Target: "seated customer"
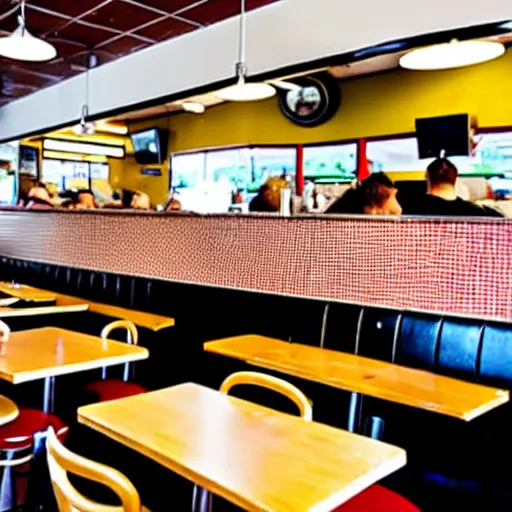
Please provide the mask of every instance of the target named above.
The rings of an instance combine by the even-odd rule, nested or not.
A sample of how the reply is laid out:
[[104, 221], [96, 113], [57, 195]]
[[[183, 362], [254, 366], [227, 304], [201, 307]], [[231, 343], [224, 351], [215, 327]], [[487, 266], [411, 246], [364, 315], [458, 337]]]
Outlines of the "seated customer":
[[280, 177], [271, 177], [261, 186], [256, 196], [252, 200], [249, 205], [249, 212], [280, 212], [281, 196], [281, 191], [287, 187], [287, 184], [286, 180]]
[[360, 214], [383, 215], [401, 215], [402, 209], [397, 199], [397, 190], [391, 180], [383, 173], [374, 173], [360, 183], [356, 188], [352, 188], [348, 190], [335, 202], [329, 207], [325, 213], [332, 214]]
[[28, 201], [26, 204], [26, 209], [50, 209], [54, 207], [53, 203], [51, 201], [51, 197], [48, 191], [43, 183], [39, 183], [31, 188], [28, 194]]
[[138, 191], [133, 194], [130, 206], [132, 209], [143, 210], [149, 210], [151, 207], [149, 196], [142, 192]]
[[491, 208], [482, 207], [468, 201], [466, 201], [457, 196], [456, 187], [458, 171], [455, 165], [447, 159], [443, 158], [435, 159], [428, 167], [426, 175], [427, 187], [427, 194], [412, 202], [407, 207], [404, 213], [410, 215], [453, 216], [476, 216], [503, 217], [500, 213]]
[[87, 190], [83, 189], [84, 190], [78, 190], [77, 195], [77, 202], [75, 206], [76, 209], [96, 209], [97, 207], [94, 194], [91, 190]]

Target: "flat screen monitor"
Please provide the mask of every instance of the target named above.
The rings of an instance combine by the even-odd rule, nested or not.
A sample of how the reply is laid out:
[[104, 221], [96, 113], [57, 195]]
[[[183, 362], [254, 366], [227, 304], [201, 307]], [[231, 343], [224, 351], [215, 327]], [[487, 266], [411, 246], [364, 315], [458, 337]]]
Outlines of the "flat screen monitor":
[[132, 143], [134, 148], [136, 162], [143, 165], [164, 163], [167, 155], [167, 148], [168, 134], [167, 130], [163, 130], [155, 128], [151, 128], [143, 131], [136, 132], [131, 134]]
[[419, 158], [421, 159], [455, 156], [470, 156], [470, 123], [468, 114], [459, 114], [455, 115], [416, 119], [416, 134], [418, 145]]

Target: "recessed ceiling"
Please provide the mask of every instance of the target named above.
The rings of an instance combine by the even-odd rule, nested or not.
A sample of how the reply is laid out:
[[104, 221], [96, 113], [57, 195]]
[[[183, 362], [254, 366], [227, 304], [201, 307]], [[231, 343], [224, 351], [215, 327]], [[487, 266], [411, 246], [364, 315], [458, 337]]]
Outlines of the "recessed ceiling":
[[[85, 71], [88, 53], [93, 52], [97, 54], [100, 65], [152, 45], [201, 28], [237, 14], [240, 9], [240, 0], [26, 0], [27, 27], [32, 33], [54, 44], [58, 51], [58, 58], [51, 62], [39, 64], [23, 63], [0, 58], [0, 105], [4, 104]], [[0, 0], [0, 35], [7, 35], [16, 29], [19, 10], [19, 0]], [[280, 0], [247, 0], [247, 9], [251, 10]]]

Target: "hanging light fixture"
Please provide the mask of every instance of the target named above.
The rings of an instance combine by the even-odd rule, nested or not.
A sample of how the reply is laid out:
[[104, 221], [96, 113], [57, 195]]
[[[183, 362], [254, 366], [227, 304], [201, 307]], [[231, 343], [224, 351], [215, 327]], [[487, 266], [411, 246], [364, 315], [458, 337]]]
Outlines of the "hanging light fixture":
[[51, 44], [43, 40], [32, 35], [26, 28], [25, 0], [21, 0], [20, 5], [20, 14], [18, 17], [18, 28], [8, 36], [0, 38], [0, 56], [6, 57], [15, 60], [34, 62], [44, 62], [54, 59], [57, 55], [56, 48]]
[[503, 44], [493, 41], [459, 41], [455, 39], [446, 43], [415, 49], [401, 57], [399, 62], [401, 67], [411, 70], [442, 70], [468, 66], [481, 63], [495, 59], [501, 56], [505, 53], [505, 48]]
[[269, 98], [277, 94], [275, 89], [271, 84], [260, 82], [246, 82], [247, 75], [248, 71], [245, 59], [246, 29], [246, 19], [245, 0], [241, 0], [240, 30], [239, 33], [239, 60], [236, 64], [236, 76], [239, 80], [235, 85], [227, 87], [216, 92], [215, 95], [221, 99], [227, 101], [255, 101]]
[[95, 67], [97, 64], [97, 56], [94, 54], [90, 54], [88, 58], [87, 69], [85, 73], [85, 102], [82, 108], [82, 112], [81, 119], [79, 124], [73, 127], [73, 132], [77, 135], [83, 136], [87, 136], [94, 135], [96, 131], [96, 125], [92, 122], [88, 122], [87, 120], [89, 117], [89, 82], [90, 78], [89, 73], [91, 68]]
[[202, 114], [204, 113], [206, 109], [204, 105], [200, 103], [196, 102], [186, 101], [181, 103], [181, 105], [184, 111], [197, 114]]

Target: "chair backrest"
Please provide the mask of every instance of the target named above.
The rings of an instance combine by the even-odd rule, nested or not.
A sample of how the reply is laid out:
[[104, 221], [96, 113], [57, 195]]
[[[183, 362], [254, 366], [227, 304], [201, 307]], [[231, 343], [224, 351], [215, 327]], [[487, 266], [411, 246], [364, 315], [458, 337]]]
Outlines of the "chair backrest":
[[295, 386], [282, 379], [256, 372], [237, 372], [227, 377], [221, 385], [220, 390], [223, 393], [228, 394], [231, 389], [237, 385], [254, 385], [266, 388], [272, 390], [285, 396], [294, 402], [299, 409], [302, 419], [308, 421], [312, 421], [312, 407], [306, 396]]
[[[116, 329], [125, 329], [127, 332], [127, 337], [126, 342], [129, 344], [138, 345], [138, 330], [133, 322], [125, 320], [117, 320], [106, 325], [101, 332], [101, 337], [104, 342], [108, 339], [109, 334]], [[130, 363], [124, 363], [123, 379], [126, 383], [132, 376], [131, 367]], [[105, 380], [107, 376], [107, 368], [102, 368], [102, 379]]]
[[117, 329], [125, 329], [127, 332], [127, 343], [135, 345], [139, 344], [138, 343], [138, 331], [134, 323], [130, 321], [124, 320], [118, 320], [110, 323], [105, 326], [101, 332], [101, 339], [106, 340], [111, 332]]
[[[51, 426], [47, 438], [47, 452], [50, 477], [60, 512], [141, 512], [141, 504], [139, 494], [131, 482], [122, 474], [116, 470], [73, 453], [61, 444]], [[120, 498], [121, 506], [102, 505], [87, 498], [77, 491], [68, 479], [68, 472], [104, 485], [112, 490]]]

